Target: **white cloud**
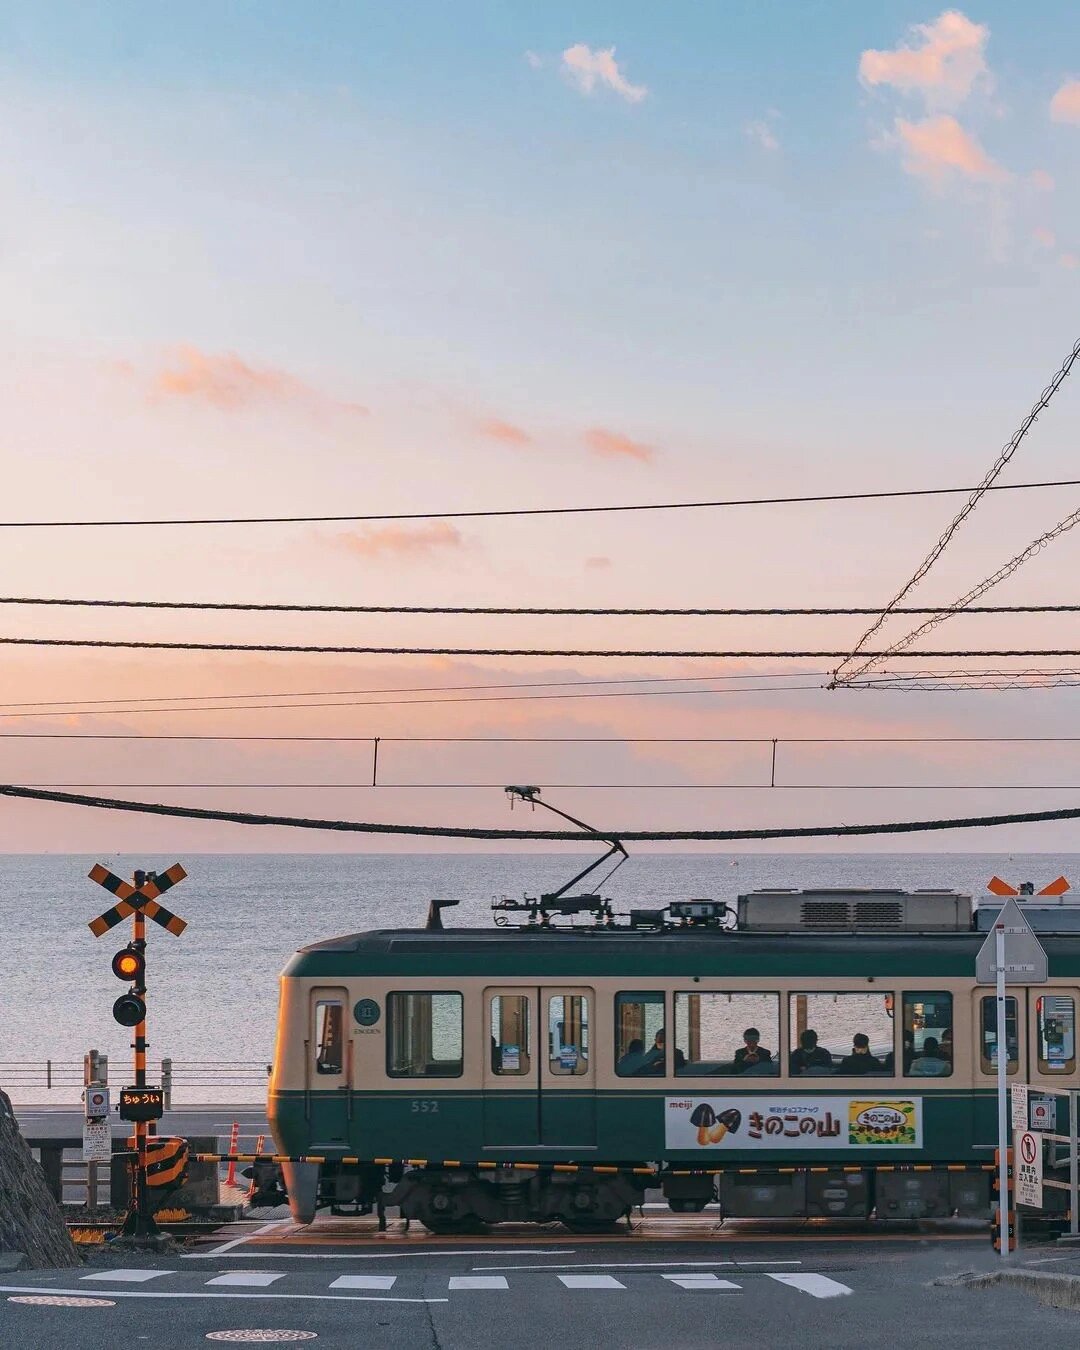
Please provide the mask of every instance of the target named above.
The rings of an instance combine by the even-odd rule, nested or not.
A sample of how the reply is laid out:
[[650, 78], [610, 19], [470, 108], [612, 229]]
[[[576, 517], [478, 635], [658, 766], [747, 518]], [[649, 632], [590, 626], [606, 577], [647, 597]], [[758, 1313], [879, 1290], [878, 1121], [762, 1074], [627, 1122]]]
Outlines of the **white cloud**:
[[544, 63], [543, 57], [528, 49], [524, 54], [524, 58], [528, 65], [533, 69], [540, 69]]
[[988, 26], [975, 23], [958, 10], [946, 10], [930, 23], [913, 25], [909, 42], [887, 51], [869, 49], [860, 54], [859, 77], [869, 87], [886, 85], [905, 93], [922, 96], [928, 108], [955, 108], [965, 101], [977, 83], [989, 86], [992, 80], [985, 59], [985, 49], [990, 33]]
[[765, 120], [756, 120], [745, 123], [744, 132], [746, 136], [764, 150], [768, 152], [777, 152], [780, 148], [780, 143], [770, 123]]
[[577, 44], [566, 49], [562, 54], [562, 70], [584, 95], [592, 94], [598, 85], [605, 86], [629, 102], [638, 103], [648, 95], [648, 89], [643, 85], [634, 85], [627, 80], [615, 58], [615, 47], [593, 50], [585, 44]]

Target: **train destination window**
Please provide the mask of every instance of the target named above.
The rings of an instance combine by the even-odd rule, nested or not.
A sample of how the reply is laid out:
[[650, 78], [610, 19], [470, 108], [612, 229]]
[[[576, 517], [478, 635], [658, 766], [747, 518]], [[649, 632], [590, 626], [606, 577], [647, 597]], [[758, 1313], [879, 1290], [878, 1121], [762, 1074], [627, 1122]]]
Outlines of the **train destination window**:
[[340, 1074], [343, 1070], [343, 1044], [344, 1008], [340, 1001], [316, 1001], [315, 1010], [315, 1034], [316, 1056], [315, 1067], [318, 1074]]
[[728, 1076], [763, 1077], [779, 1075], [779, 995], [768, 993], [691, 993], [675, 994], [675, 1022], [674, 1063], [676, 1076]]
[[463, 1070], [463, 996], [456, 992], [392, 992], [387, 998], [387, 1074], [393, 1077], [459, 1077]]
[[1042, 995], [1036, 1000], [1038, 1048], [1038, 1066], [1040, 1074], [1074, 1073], [1076, 1066], [1075, 1031], [1075, 1010], [1073, 998], [1067, 995]]
[[664, 1013], [665, 997], [663, 991], [621, 992], [615, 995], [615, 1050], [616, 1074], [623, 1077], [646, 1076], [663, 1076], [665, 1072], [665, 1054], [662, 1034], [657, 1045], [657, 1036], [664, 1031]]
[[[997, 1072], [997, 1061], [996, 996], [986, 996], [981, 999], [981, 1018], [980, 1065], [983, 1073], [989, 1074]], [[1016, 998], [1009, 995], [1006, 999], [1006, 1029], [1007, 1059], [1006, 1072], [1013, 1075], [1019, 1068], [1018, 1053], [1018, 1011]]]
[[582, 1075], [588, 1071], [589, 1037], [589, 1001], [586, 995], [554, 995], [549, 998], [548, 1035], [550, 1072], [560, 1075]]
[[789, 1069], [792, 1076], [807, 1077], [834, 1075], [853, 1076], [887, 1076], [895, 1073], [893, 993], [883, 991], [872, 993], [799, 993], [790, 995], [790, 1038]]
[[953, 1036], [952, 995], [943, 991], [905, 992], [903, 996], [903, 1071], [906, 1076], [951, 1076], [953, 1069]]
[[491, 1066], [494, 1073], [501, 1076], [521, 1076], [529, 1073], [531, 1065], [529, 998], [525, 995], [495, 994], [490, 999], [490, 1042]]

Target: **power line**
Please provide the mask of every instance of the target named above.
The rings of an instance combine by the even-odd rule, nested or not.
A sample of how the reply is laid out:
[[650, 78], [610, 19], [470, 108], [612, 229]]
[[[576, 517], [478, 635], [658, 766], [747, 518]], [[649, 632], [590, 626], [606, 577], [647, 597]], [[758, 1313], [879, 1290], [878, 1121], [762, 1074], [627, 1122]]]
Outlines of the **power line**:
[[365, 822], [272, 815], [98, 797], [0, 783], [0, 796], [29, 800], [178, 818], [209, 820], [247, 825], [278, 826], [336, 832], [481, 840], [527, 840], [580, 843], [617, 837], [624, 842], [717, 842], [912, 833], [977, 828], [1080, 818], [1080, 808], [1061, 808], [1043, 811], [875, 824], [769, 828], [765, 829], [649, 831], [616, 829], [587, 831], [519, 830]]
[[1080, 486], [1080, 480], [1056, 480], [979, 487], [954, 487], [755, 498], [609, 505], [371, 514], [145, 519], [57, 519], [0, 521], [0, 529], [156, 527], [171, 526], [221, 526], [275, 524], [367, 523], [456, 519], [486, 519], [608, 513], [624, 513], [826, 503], [956, 495], [978, 491], [1019, 491], [1047, 488]]
[[[178, 601], [79, 598], [0, 597], [0, 605], [46, 607], [141, 609], [147, 610], [404, 615], [650, 617], [809, 617], [866, 616], [879, 614], [879, 607], [579, 607], [351, 605], [347, 604]], [[1080, 604], [1055, 604], [1051, 605], [965, 606], [964, 613], [987, 615], [1080, 613]], [[956, 604], [937, 606], [898, 608], [891, 612], [919, 616], [947, 616], [957, 608]]]
[[1080, 341], [1077, 341], [1050, 383], [1044, 390], [1015, 433], [1002, 449], [994, 463], [911, 577], [880, 612], [833, 674], [832, 688], [842, 682], [844, 668], [862, 655], [865, 661], [848, 679], [864, 672], [874, 657], [863, 650], [865, 645], [882, 626], [902, 601], [929, 571], [986, 492], [990, 490], [995, 480], [1008, 464], [1042, 410], [1046, 408], [1070, 372], [1080, 353]]
[[[436, 655], [460, 656], [573, 658], [590, 657], [639, 659], [668, 658], [691, 659], [826, 659], [846, 657], [846, 652], [822, 650], [579, 649], [487, 648], [275, 644], [55, 638], [0, 637], [0, 645], [13, 646], [102, 649], [236, 652], [431, 656]], [[972, 650], [917, 650], [898, 653], [902, 658], [1057, 657], [1080, 657], [1079, 649], [976, 649]], [[863, 656], [876, 657], [883, 653], [863, 652]]]
[[82, 741], [285, 742], [370, 745], [375, 742], [382, 744], [589, 744], [735, 745], [932, 744], [1059, 744], [1080, 743], [1080, 736], [840, 736], [818, 737], [796, 736], [570, 736], [406, 736], [360, 735], [174, 733], [10, 732], [2, 731], [0, 739]]
[[[904, 791], [1080, 791], [1080, 784], [979, 783], [975, 784], [845, 783], [659, 783], [645, 782], [599, 783], [566, 782], [545, 784], [545, 789], [604, 791], [616, 790], [653, 791], [839, 791], [885, 790]], [[248, 782], [47, 782], [22, 784], [27, 788], [115, 790], [298, 790], [311, 791], [364, 790], [378, 793], [387, 790], [463, 791], [489, 791], [503, 788], [501, 782], [460, 783], [454, 782], [358, 782], [352, 783]]]

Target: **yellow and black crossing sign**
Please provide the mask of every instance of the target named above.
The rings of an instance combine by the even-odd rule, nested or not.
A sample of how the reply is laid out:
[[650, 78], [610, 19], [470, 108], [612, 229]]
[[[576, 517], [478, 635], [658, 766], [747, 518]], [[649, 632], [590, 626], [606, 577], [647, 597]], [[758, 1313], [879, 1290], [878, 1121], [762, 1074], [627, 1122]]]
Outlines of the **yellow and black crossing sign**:
[[176, 936], [181, 935], [187, 926], [186, 922], [158, 903], [158, 897], [187, 876], [184, 869], [178, 862], [165, 871], [148, 876], [139, 887], [118, 877], [100, 864], [96, 864], [90, 872], [89, 877], [117, 897], [117, 904], [90, 922], [89, 926], [94, 936], [101, 936], [137, 910]]

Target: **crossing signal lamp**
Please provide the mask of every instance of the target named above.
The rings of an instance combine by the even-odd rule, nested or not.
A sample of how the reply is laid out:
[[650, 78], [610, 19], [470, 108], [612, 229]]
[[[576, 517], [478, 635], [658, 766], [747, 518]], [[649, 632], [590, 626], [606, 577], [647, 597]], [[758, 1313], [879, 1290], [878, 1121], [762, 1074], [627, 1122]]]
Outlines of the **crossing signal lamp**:
[[128, 993], [120, 996], [113, 1004], [113, 1017], [121, 1025], [131, 1027], [136, 1026], [146, 1018], [146, 1004], [142, 997], [133, 993]]
[[141, 985], [145, 969], [145, 957], [133, 945], [129, 944], [113, 956], [111, 966], [113, 974], [119, 979], [132, 984]]

